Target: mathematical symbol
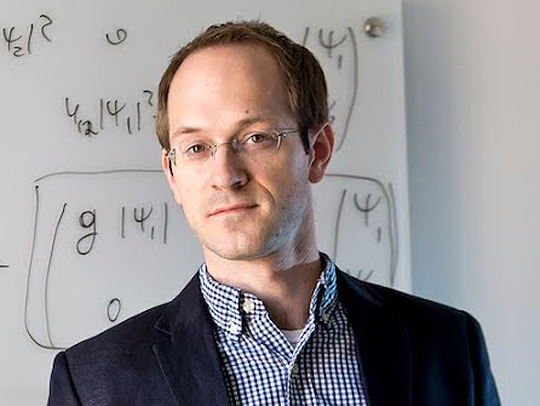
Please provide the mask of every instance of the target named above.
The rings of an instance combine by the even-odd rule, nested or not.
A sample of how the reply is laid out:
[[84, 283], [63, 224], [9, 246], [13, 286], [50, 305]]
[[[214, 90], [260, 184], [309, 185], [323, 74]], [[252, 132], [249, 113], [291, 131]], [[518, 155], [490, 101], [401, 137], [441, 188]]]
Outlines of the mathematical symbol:
[[141, 207], [140, 211], [140, 215], [138, 215], [138, 209], [134, 208], [133, 212], [133, 216], [135, 221], [140, 224], [141, 231], [144, 232], [144, 222], [149, 218], [153, 211], [153, 206], [150, 206], [150, 208], [147, 214], [145, 216], [145, 208]]
[[332, 51], [333, 49], [338, 47], [347, 39], [345, 35], [338, 41], [334, 43], [334, 32], [332, 29], [328, 34], [326, 42], [323, 36], [323, 29], [319, 29], [319, 42], [320, 44], [323, 48], [327, 49], [328, 57], [331, 58], [332, 56]]
[[153, 102], [152, 101], [153, 95], [154, 95], [152, 91], [148, 90], [144, 90], [143, 93], [148, 95], [147, 103], [152, 107], [154, 106]]
[[368, 194], [365, 200], [365, 206], [361, 206], [359, 202], [358, 201], [358, 196], [355, 192], [354, 197], [354, 202], [356, 207], [360, 212], [364, 213], [365, 226], [369, 228], [369, 213], [375, 209], [379, 204], [381, 201], [381, 197], [372, 205], [370, 205], [370, 201], [372, 196], [371, 194]]
[[118, 45], [125, 41], [127, 38], [127, 31], [124, 29], [117, 29], [116, 32], [116, 40], [111, 39], [108, 32], [107, 34], [106, 32], [106, 38], [109, 44], [113, 45], [114, 46]]
[[42, 35], [47, 41], [52, 42], [52, 41], [49, 36], [45, 33], [45, 28], [49, 26], [53, 23], [53, 20], [48, 16], [44, 14], [41, 14], [40, 17], [41, 18], [48, 20], [48, 22], [42, 25], [40, 30]]

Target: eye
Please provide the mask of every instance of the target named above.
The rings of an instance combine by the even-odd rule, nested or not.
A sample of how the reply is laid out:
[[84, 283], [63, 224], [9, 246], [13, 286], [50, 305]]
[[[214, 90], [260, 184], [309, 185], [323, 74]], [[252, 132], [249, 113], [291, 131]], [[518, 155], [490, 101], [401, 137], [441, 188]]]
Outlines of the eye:
[[192, 145], [186, 149], [185, 150], [185, 154], [192, 155], [196, 155], [204, 153], [207, 149], [207, 146], [204, 144], [195, 144], [193, 145]]
[[272, 137], [268, 134], [260, 132], [256, 132], [258, 133], [252, 133], [247, 135], [245, 143], [246, 142], [250, 142], [256, 144], [262, 144], [266, 142], [272, 141]]

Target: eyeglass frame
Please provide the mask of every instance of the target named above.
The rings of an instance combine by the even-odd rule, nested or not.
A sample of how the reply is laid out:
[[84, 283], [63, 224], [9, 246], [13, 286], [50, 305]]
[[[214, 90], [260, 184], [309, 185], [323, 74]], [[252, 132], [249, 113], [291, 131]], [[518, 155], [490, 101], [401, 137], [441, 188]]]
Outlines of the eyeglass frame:
[[[251, 131], [244, 134], [243, 136], [246, 136], [259, 133], [266, 134], [278, 140], [278, 144], [275, 149], [274, 152], [278, 150], [282, 142], [282, 138], [292, 133], [301, 132], [300, 127], [295, 129], [286, 130], [280, 131], [273, 131], [273, 133], [269, 133], [265, 131]], [[213, 158], [218, 148], [223, 145], [232, 145], [234, 151], [236, 155], [238, 152], [238, 146], [239, 144], [238, 137], [234, 137], [232, 141], [216, 144], [212, 144], [208, 146], [210, 153], [210, 157]], [[167, 152], [166, 156], [170, 163], [171, 163], [178, 168], [176, 161], [176, 148], [174, 147]]]

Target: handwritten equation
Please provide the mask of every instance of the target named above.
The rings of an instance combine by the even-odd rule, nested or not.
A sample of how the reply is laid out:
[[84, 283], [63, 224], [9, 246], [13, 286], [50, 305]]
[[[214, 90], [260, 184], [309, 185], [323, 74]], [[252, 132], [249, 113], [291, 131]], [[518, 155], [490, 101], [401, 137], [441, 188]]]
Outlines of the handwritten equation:
[[[151, 306], [170, 299], [181, 290], [203, 261], [200, 244], [173, 200], [161, 170], [117, 170], [96, 172], [69, 172], [49, 174], [34, 181], [35, 207], [34, 234], [29, 268], [25, 320], [28, 334], [37, 345], [46, 348], [65, 348]], [[329, 174], [314, 190], [316, 226], [320, 249], [330, 254], [344, 271], [362, 279], [388, 285], [393, 283], [397, 251], [392, 190], [376, 179], [349, 175]]]
[[[136, 225], [135, 230], [136, 232], [146, 236], [152, 240], [157, 240], [159, 234], [161, 243], [166, 244], [167, 240], [168, 216], [168, 203], [159, 204], [160, 212], [158, 215], [158, 209], [154, 210], [154, 205], [137, 205], [132, 208], [132, 214], [130, 217], [131, 208], [123, 205], [120, 208], [119, 215], [121, 227], [118, 233], [118, 237], [124, 239], [129, 238], [126, 226], [131, 222]], [[98, 213], [96, 209], [83, 210], [78, 217], [79, 225], [83, 234], [76, 242], [75, 246], [78, 254], [83, 256], [91, 253], [98, 239]], [[64, 203], [63, 208], [64, 212], [68, 208], [68, 204]]]
[[64, 111], [67, 118], [71, 120], [75, 131], [84, 136], [89, 137], [97, 136], [102, 131], [112, 128], [117, 128], [130, 135], [142, 131], [144, 123], [152, 122], [155, 117], [154, 110], [154, 92], [150, 90], [143, 90], [140, 94], [140, 99], [131, 103], [118, 98], [112, 99], [101, 98], [96, 102], [94, 106], [85, 106], [69, 97], [64, 97]]
[[315, 202], [315, 214], [318, 242], [321, 250], [329, 253], [341, 269], [358, 278], [388, 286], [393, 286], [396, 272], [398, 251], [394, 201], [392, 185], [387, 186], [377, 179], [353, 175], [329, 173], [313, 190]]
[[2, 28], [2, 35], [5, 46], [5, 48], [10, 55], [16, 58], [20, 58], [25, 56], [32, 55], [35, 46], [43, 44], [48, 42], [52, 42], [51, 29], [54, 22], [51, 17], [45, 14], [41, 14], [38, 18], [24, 27], [12, 26]]
[[[45, 43], [53, 41], [51, 32], [53, 27], [54, 21], [49, 15], [43, 13], [35, 20], [29, 23], [25, 26], [13, 26], [2, 27], [2, 36], [7, 52], [12, 56], [16, 58], [32, 55], [35, 46]], [[111, 32], [105, 33], [105, 39], [108, 44], [114, 46], [118, 46], [126, 41], [128, 34], [127, 30], [123, 28], [119, 28]]]
[[340, 28], [326, 28], [306, 27], [303, 35], [302, 44], [316, 55], [325, 72], [328, 83], [329, 97], [330, 122], [334, 128], [336, 136], [336, 152], [342, 148], [348, 134], [351, 119], [356, 103], [358, 87], [358, 50], [356, 34], [352, 27]]
[[[28, 334], [36, 344], [46, 348], [63, 348], [94, 332], [101, 331], [110, 324], [174, 296], [202, 262], [202, 253], [197, 241], [177, 208], [172, 214], [171, 206], [176, 206], [161, 170], [121, 170], [114, 171], [50, 174], [36, 180], [34, 184], [35, 205], [34, 236], [30, 261], [25, 318]], [[170, 264], [180, 264], [184, 273]]]
[[[305, 27], [301, 43], [312, 51], [318, 58], [325, 71], [330, 91], [329, 103], [330, 115], [329, 119], [334, 128], [336, 136], [336, 153], [341, 150], [347, 139], [352, 115], [355, 108], [358, 89], [358, 56], [357, 35], [353, 27]], [[154, 90], [143, 90], [138, 100], [127, 100], [121, 97], [103, 97], [89, 104], [83, 105], [74, 95], [66, 95], [63, 99], [63, 109], [67, 118], [72, 120], [72, 129], [84, 137], [94, 137], [107, 130], [118, 130], [130, 136], [145, 130], [144, 123], [151, 123], [155, 115]], [[16, 58], [32, 55], [34, 48], [53, 41], [55, 21], [47, 14], [40, 14], [34, 21], [30, 21], [26, 26], [9, 26], [1, 28], [6, 51], [12, 56]], [[119, 28], [109, 28], [103, 35], [104, 41], [108, 46], [117, 47], [128, 41], [128, 27]]]

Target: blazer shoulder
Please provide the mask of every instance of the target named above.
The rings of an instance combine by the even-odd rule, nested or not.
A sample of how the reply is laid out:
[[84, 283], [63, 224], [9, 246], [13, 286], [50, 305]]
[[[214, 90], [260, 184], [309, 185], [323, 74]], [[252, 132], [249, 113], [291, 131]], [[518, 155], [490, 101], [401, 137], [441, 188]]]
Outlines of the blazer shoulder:
[[151, 346], [154, 335], [154, 327], [157, 321], [170, 303], [163, 303], [133, 316], [110, 328], [92, 337], [84, 340], [65, 350], [66, 357], [70, 363], [74, 362], [83, 364], [87, 362], [96, 363], [100, 360], [111, 360], [117, 358], [123, 354], [128, 354], [136, 351], [142, 347]]
[[139, 313], [104, 331], [73, 346], [65, 351], [66, 357], [70, 364], [87, 362], [95, 364], [101, 361], [109, 363], [114, 360], [131, 357], [133, 354], [150, 353], [152, 345], [168, 335], [171, 324], [175, 325], [193, 316], [196, 300], [200, 294], [197, 275], [195, 275], [176, 297], [170, 301], [156, 306]]
[[349, 300], [355, 297], [376, 307], [382, 312], [391, 314], [397, 317], [409, 320], [422, 320], [425, 322], [445, 322], [454, 321], [462, 325], [469, 324], [477, 325], [478, 323], [470, 314], [463, 310], [391, 288], [360, 280], [339, 270], [338, 282], [341, 281], [341, 293]]
[[407, 367], [414, 371], [416, 393], [426, 395], [421, 404], [471, 404], [469, 400], [474, 399], [474, 405], [496, 406], [500, 404], [481, 327], [477, 321], [465, 311], [393, 289], [362, 281], [340, 271], [338, 275], [338, 295], [354, 328], [357, 339], [370, 346], [363, 354], [375, 371], [381, 362], [380, 358], [389, 351], [393, 356], [388, 358], [393, 369], [398, 359], [407, 359]]

